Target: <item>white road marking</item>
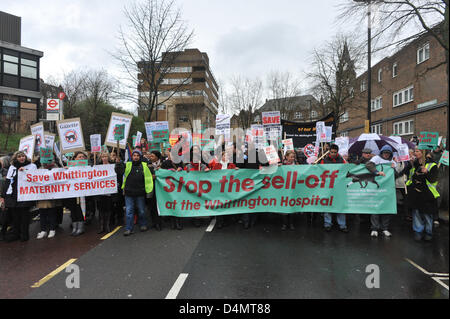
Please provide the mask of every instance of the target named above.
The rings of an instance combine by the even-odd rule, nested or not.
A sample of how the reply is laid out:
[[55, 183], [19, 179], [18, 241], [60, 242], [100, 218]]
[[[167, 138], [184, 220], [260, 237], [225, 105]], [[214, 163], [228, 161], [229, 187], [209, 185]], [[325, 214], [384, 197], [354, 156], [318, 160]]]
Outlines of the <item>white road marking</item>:
[[212, 232], [212, 231], [214, 228], [216, 222], [216, 218], [214, 218], [212, 219], [210, 224], [206, 230], [206, 232]]
[[447, 273], [431, 273], [427, 271], [423, 268], [418, 265], [409, 259], [407, 258], [404, 259], [407, 261], [415, 267], [421, 271], [425, 274], [430, 276], [447, 277], [450, 275]]
[[448, 278], [432, 277], [433, 281], [434, 280], [442, 286], [448, 290], [449, 290], [449, 286], [443, 283], [441, 280], [447, 280], [448, 282], [449, 278], [447, 277]]
[[176, 299], [179, 292], [184, 284], [184, 283], [188, 276], [189, 275], [185, 273], [181, 273], [177, 279], [169, 292], [165, 298], [166, 299]]

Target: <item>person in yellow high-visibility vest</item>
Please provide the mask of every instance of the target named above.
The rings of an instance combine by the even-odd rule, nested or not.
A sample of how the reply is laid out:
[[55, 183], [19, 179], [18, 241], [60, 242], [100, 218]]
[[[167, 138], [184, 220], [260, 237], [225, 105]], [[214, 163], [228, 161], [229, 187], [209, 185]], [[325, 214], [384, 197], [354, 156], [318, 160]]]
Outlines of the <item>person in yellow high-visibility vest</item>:
[[134, 210], [137, 209], [138, 213], [138, 218], [141, 231], [148, 231], [146, 214], [145, 213], [145, 202], [146, 194], [152, 193], [153, 187], [153, 182], [152, 175], [147, 163], [142, 161], [142, 153], [138, 150], [133, 150], [131, 157], [131, 162], [126, 162], [124, 170], [122, 188], [124, 191], [126, 211], [126, 226], [124, 236], [128, 236], [132, 234], [134, 223]]
[[416, 148], [414, 152], [415, 159], [409, 172], [406, 184], [408, 188], [408, 194], [407, 198], [409, 206], [412, 210], [414, 237], [416, 241], [424, 240], [427, 241], [432, 241], [433, 219], [433, 212], [436, 204], [435, 202], [440, 195], [436, 189], [438, 177], [438, 166], [431, 159], [426, 157], [426, 150], [421, 150]]

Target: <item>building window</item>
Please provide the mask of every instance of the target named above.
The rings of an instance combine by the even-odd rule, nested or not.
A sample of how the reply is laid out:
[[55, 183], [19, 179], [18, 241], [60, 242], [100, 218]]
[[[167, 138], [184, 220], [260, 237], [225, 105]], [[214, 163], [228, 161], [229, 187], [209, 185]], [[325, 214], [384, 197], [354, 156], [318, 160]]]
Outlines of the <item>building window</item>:
[[342, 132], [340, 133], [340, 137], [348, 137], [349, 136], [349, 132], [347, 131]]
[[347, 111], [343, 113], [340, 118], [339, 121], [341, 123], [347, 122], [349, 119], [348, 113]]
[[398, 74], [398, 66], [397, 62], [395, 62], [392, 67], [392, 76], [393, 78], [397, 76]]
[[382, 124], [378, 124], [376, 125], [372, 125], [371, 128], [371, 133], [375, 133], [379, 135], [382, 135]]
[[15, 118], [17, 118], [19, 115], [19, 99], [9, 98], [10, 99], [4, 98], [2, 102], [1, 114], [4, 115], [9, 115]]
[[354, 98], [354, 88], [352, 87], [351, 86], [349, 90], [350, 94], [350, 97], [353, 98]]
[[373, 112], [382, 108], [382, 98], [381, 96], [371, 101], [371, 111]]
[[184, 116], [180, 116], [179, 118], [179, 122], [189, 122], [189, 121], [188, 117]]
[[312, 118], [316, 118], [318, 115], [317, 111], [313, 111], [315, 110], [311, 111], [311, 116]]
[[427, 43], [421, 47], [417, 50], [417, 64], [419, 64], [429, 59], [429, 43]]
[[414, 133], [414, 121], [412, 120], [406, 120], [408, 121], [403, 121], [394, 123], [393, 126], [393, 134], [396, 135], [410, 135]]
[[382, 81], [382, 71], [381, 67], [378, 71], [378, 82], [381, 83]]
[[410, 87], [403, 89], [394, 93], [393, 96], [393, 107], [399, 106], [403, 104], [408, 103], [414, 100], [414, 90], [413, 86], [410, 86]]
[[295, 112], [294, 115], [294, 119], [301, 120], [299, 119], [303, 119], [303, 115], [302, 112]]
[[363, 92], [366, 90], [366, 82], [364, 78], [361, 82], [360, 87], [360, 91]]

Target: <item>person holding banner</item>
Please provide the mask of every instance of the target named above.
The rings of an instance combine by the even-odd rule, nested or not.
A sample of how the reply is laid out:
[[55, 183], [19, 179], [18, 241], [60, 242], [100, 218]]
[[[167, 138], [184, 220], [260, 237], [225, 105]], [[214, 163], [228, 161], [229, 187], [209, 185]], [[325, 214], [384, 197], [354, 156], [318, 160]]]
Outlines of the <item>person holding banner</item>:
[[[343, 157], [339, 153], [339, 146], [333, 143], [329, 148], [329, 154], [325, 158], [321, 160], [320, 164], [340, 164], [347, 163]], [[346, 215], [338, 213], [336, 215], [337, 222], [339, 226], [340, 231], [345, 232], [343, 233], [348, 233], [349, 231], [346, 225]], [[332, 223], [332, 215], [329, 213], [324, 213], [324, 227], [327, 232], [331, 231]]]
[[[294, 216], [293, 212], [288, 214], [282, 214], [282, 225], [281, 230], [285, 231], [288, 227], [289, 224], [289, 230], [295, 230], [294, 223]], [[288, 150], [285, 155], [285, 158], [283, 162], [283, 165], [298, 165], [298, 164], [296, 160], [296, 154], [294, 150]]]
[[[190, 150], [190, 162], [188, 163], [184, 166], [184, 170], [189, 172], [194, 171], [208, 171], [210, 170], [207, 166], [206, 164], [202, 163], [201, 152], [202, 154], [200, 147], [197, 145], [193, 145]], [[193, 222], [195, 227], [200, 227], [201, 223], [199, 218], [193, 218]]]
[[[376, 166], [381, 164], [390, 164], [393, 169], [394, 167], [395, 178], [399, 177], [399, 173], [395, 169], [397, 166], [393, 158], [393, 152], [392, 147], [388, 145], [384, 145], [380, 150], [380, 154], [373, 157], [370, 161], [365, 164], [366, 168], [374, 175], [385, 176], [385, 173], [382, 171], [378, 171]], [[391, 214], [372, 214], [370, 218], [371, 224], [371, 237], [377, 237], [380, 229], [385, 237], [391, 237], [392, 235], [389, 229]]]
[[[216, 162], [214, 161], [210, 163], [210, 169], [213, 170], [219, 170], [234, 169], [238, 169], [235, 164], [229, 161], [229, 155], [226, 151], [222, 151], [221, 158], [220, 162]], [[225, 221], [226, 216], [222, 215], [216, 217], [217, 224], [217, 228], [219, 229], [223, 228]]]
[[[158, 214], [156, 194], [155, 189], [153, 189], [152, 195], [149, 201], [150, 210], [150, 214], [152, 225], [156, 230], [161, 231], [162, 229], [162, 219]], [[156, 151], [151, 151], [149, 158], [149, 163], [148, 165], [150, 169], [152, 175], [153, 181], [153, 185], [155, 185], [154, 181], [156, 177], [155, 174], [156, 170], [160, 169], [161, 165], [162, 155], [160, 152], [155, 150]]]
[[[110, 228], [111, 223], [112, 205], [112, 195], [108, 194], [109, 195], [105, 195], [97, 196], [97, 201], [99, 213], [99, 220], [100, 228], [98, 234], [107, 233], [111, 232], [111, 226]], [[102, 152], [100, 155], [100, 161], [101, 159], [100, 165], [107, 165], [111, 163], [110, 156], [108, 152]]]
[[124, 237], [133, 234], [134, 220], [134, 215], [135, 209], [137, 209], [140, 228], [140, 231], [143, 232], [148, 230], [146, 214], [145, 213], [145, 196], [153, 191], [153, 180], [151, 172], [147, 164], [142, 161], [142, 153], [138, 150], [134, 150], [131, 155], [131, 160], [124, 165], [122, 164], [119, 174], [122, 173], [123, 177], [122, 189], [123, 189], [125, 198], [126, 214], [126, 228], [124, 233]]
[[[62, 206], [61, 200], [40, 200], [36, 202], [36, 206], [39, 210], [40, 220], [40, 227], [41, 231], [37, 234], [37, 239], [41, 239], [48, 235], [48, 238], [52, 238], [56, 235], [57, 217], [57, 208]], [[55, 163], [51, 162], [52, 163], [46, 163], [42, 164], [42, 168], [50, 170], [53, 168], [57, 167]]]
[[29, 241], [29, 226], [31, 217], [30, 208], [35, 205], [33, 201], [21, 202], [17, 202], [18, 184], [18, 172], [26, 170], [36, 170], [37, 168], [35, 164], [31, 163], [23, 151], [16, 151], [11, 160], [11, 165], [8, 170], [6, 178], [6, 182], [3, 189], [2, 194], [0, 197], [4, 199], [4, 204], [6, 208], [8, 208], [12, 218], [13, 230], [12, 235], [7, 241], [12, 241], [20, 239], [22, 241]]
[[[82, 211], [79, 198], [69, 198], [64, 200], [64, 204], [66, 208], [70, 210], [71, 214], [72, 226], [72, 231], [71, 236], [79, 236], [85, 232], [84, 223], [85, 218]], [[81, 160], [87, 160], [87, 156], [84, 152], [78, 151], [74, 155], [74, 160], [78, 161]]]
[[6, 189], [6, 178], [7, 174], [10, 164], [10, 159], [8, 156], [0, 157], [0, 228], [1, 226], [0, 235], [0, 241], [5, 240], [6, 234], [7, 229], [10, 222], [10, 215], [8, 211], [5, 206], [5, 200], [3, 196], [3, 189]]
[[426, 157], [426, 150], [416, 148], [414, 152], [415, 159], [409, 172], [408, 176], [408, 180], [406, 184], [408, 188], [408, 204], [412, 211], [414, 238], [417, 242], [423, 239], [426, 241], [432, 241], [433, 231], [433, 212], [435, 208], [436, 202], [440, 195], [436, 188], [438, 181], [438, 168], [436, 163]]
[[[184, 170], [183, 163], [181, 162], [177, 164], [174, 163], [171, 158], [172, 154], [173, 153], [169, 152], [168, 155], [167, 159], [163, 161], [160, 168], [162, 169], [174, 171], [180, 171]], [[180, 217], [171, 216], [170, 218], [171, 222], [171, 228], [174, 229], [181, 230], [183, 229], [182, 220]]]

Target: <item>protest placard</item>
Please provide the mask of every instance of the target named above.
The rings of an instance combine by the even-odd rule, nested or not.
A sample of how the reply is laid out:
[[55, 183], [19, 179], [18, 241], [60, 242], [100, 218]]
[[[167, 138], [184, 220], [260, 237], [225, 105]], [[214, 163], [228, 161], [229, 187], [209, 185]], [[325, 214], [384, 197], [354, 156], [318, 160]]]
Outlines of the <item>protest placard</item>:
[[29, 136], [27, 136], [21, 139], [19, 145], [19, 149], [17, 150], [24, 152], [28, 159], [32, 161], [33, 157], [35, 146], [34, 148], [35, 142], [35, 136], [31, 135]]
[[335, 143], [339, 148], [339, 154], [342, 156], [347, 156], [348, 154], [349, 142], [349, 138], [347, 137], [336, 137], [335, 142]]
[[266, 139], [269, 140], [277, 140], [282, 135], [282, 131], [281, 120], [280, 111], [272, 111], [270, 112], [262, 112], [262, 121], [264, 129]]
[[225, 114], [220, 114], [216, 115], [216, 135], [224, 135], [225, 137], [229, 137], [230, 135], [230, 127], [231, 115]]
[[279, 163], [280, 161], [277, 151], [274, 146], [275, 145], [270, 145], [263, 148], [267, 159], [270, 165], [273, 165]]
[[284, 145], [284, 153], [285, 155], [288, 150], [294, 150], [293, 140], [291, 139], [284, 139], [286, 140], [282, 140], [282, 144]]
[[54, 160], [53, 152], [53, 148], [42, 148], [41, 146], [40, 151], [40, 158], [39, 160], [41, 164], [51, 164]]
[[448, 150], [444, 150], [444, 151], [440, 159], [439, 163], [443, 164], [444, 165], [449, 166], [449, 152]]
[[71, 118], [73, 119], [68, 119], [60, 121], [57, 121], [57, 127], [59, 135], [59, 139], [61, 143], [61, 151], [63, 154], [72, 152], [83, 151], [85, 150], [85, 146], [84, 141], [81, 124], [80, 118]]
[[[121, 149], [125, 149], [129, 133], [131, 127], [132, 115], [118, 113], [112, 112], [111, 117], [107, 133], [105, 140], [105, 145], [113, 147], [117, 147], [117, 140], [115, 137], [114, 131], [117, 125], [124, 125], [123, 135], [121, 134], [123, 138], [119, 140], [119, 146]], [[118, 135], [115, 136], [118, 138]]]
[[68, 160], [67, 166], [70, 167], [87, 166], [88, 166], [88, 160], [70, 160], [69, 162]]
[[141, 146], [142, 132], [138, 131], [137, 130], [136, 139], [134, 143], [133, 142], [133, 147], [140, 146]]
[[90, 136], [91, 152], [101, 152], [101, 134], [94, 134]]
[[34, 150], [38, 155], [41, 147], [45, 147], [45, 139], [44, 126], [42, 122], [39, 122], [39, 123], [32, 125], [31, 126], [31, 134], [35, 136], [35, 148]]
[[46, 148], [50, 148], [53, 149], [54, 147], [55, 139], [56, 135], [52, 133], [46, 132], [44, 132], [45, 146]]
[[425, 132], [420, 132], [419, 137], [419, 143], [418, 148], [421, 149], [433, 149], [438, 146], [439, 134], [438, 132], [427, 132], [423, 131]]

